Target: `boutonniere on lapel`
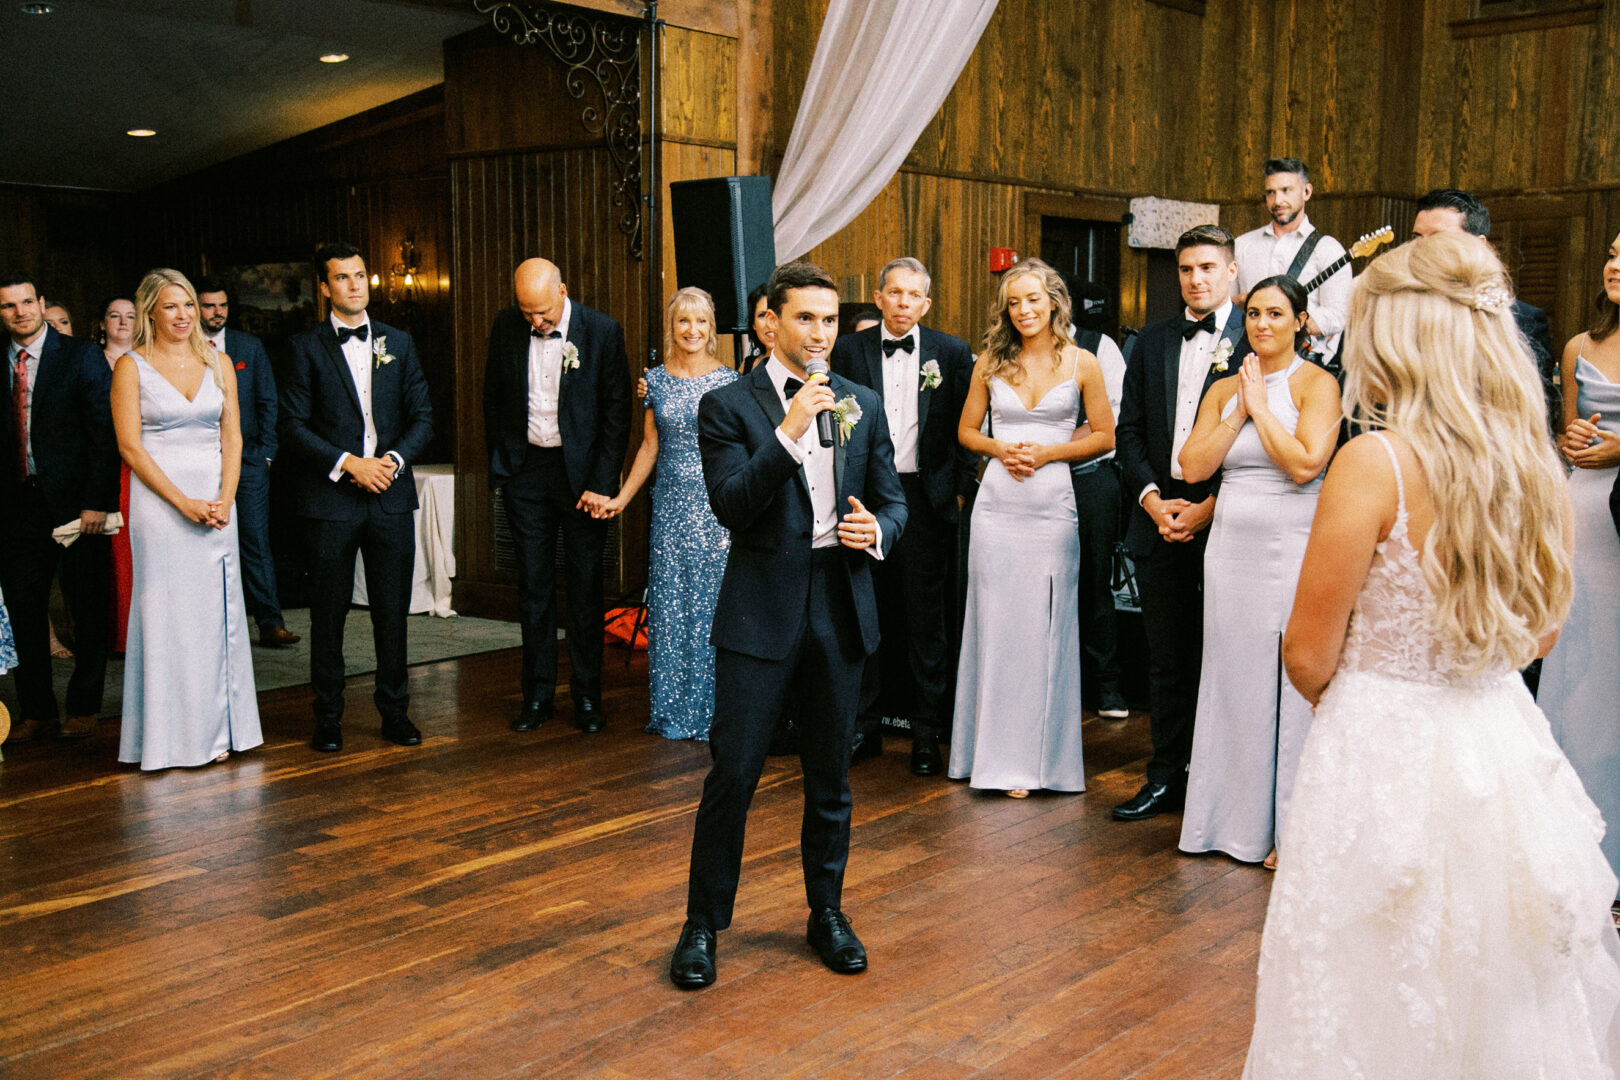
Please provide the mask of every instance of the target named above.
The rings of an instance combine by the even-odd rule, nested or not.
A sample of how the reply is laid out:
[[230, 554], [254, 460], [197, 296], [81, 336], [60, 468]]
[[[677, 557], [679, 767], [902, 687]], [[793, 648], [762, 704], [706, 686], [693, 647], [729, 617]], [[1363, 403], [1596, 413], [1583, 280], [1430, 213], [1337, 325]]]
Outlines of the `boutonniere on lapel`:
[[933, 389], [939, 385], [942, 378], [940, 369], [937, 360], [931, 359], [920, 368], [921, 382], [921, 390]]
[[374, 361], [374, 370], [393, 362], [396, 358], [386, 349], [386, 335], [377, 335], [372, 342], [372, 353]]
[[832, 410], [838, 426], [840, 444], [845, 443], [862, 417], [862, 411], [854, 396], [846, 396], [835, 403]]
[[1223, 337], [1217, 344], [1213, 354], [1213, 360], [1211, 366], [1212, 370], [1217, 373], [1225, 373], [1229, 367], [1229, 361], [1235, 349], [1231, 340]]
[[563, 371], [578, 369], [580, 365], [578, 348], [573, 342], [564, 342], [562, 349], [562, 359], [561, 366]]

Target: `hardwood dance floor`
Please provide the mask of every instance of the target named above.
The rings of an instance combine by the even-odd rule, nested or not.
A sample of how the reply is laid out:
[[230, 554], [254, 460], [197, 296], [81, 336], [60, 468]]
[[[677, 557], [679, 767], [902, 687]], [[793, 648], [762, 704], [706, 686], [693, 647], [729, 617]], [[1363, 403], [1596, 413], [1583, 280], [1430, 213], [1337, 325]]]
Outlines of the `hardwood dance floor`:
[[720, 937], [718, 984], [699, 993], [674, 990], [665, 969], [682, 921], [688, 846], [708, 749], [646, 735], [645, 657], [627, 673], [609, 650], [606, 733], [578, 734], [564, 697], [557, 720], [532, 735], [507, 730], [518, 701], [516, 651], [412, 668], [413, 716], [426, 735], [422, 748], [395, 748], [378, 737], [368, 677], [350, 681], [345, 751], [322, 756], [307, 749], [308, 687], [263, 694], [266, 745], [220, 766], [147, 775], [117, 764], [115, 724], [87, 743], [6, 746], [0, 782], [0, 1077], [725, 1077], [1238, 1077], [1249, 1034], [1258, 944], [1271, 877], [1260, 868], [1174, 852], [1180, 817], [1115, 824], [1107, 810], [1136, 789], [1147, 745], [1146, 718], [1085, 722], [1088, 793], [1013, 800], [947, 780], [910, 777], [903, 744], [853, 770], [855, 819], [844, 905], [871, 954], [871, 970], [854, 978], [828, 973], [808, 950], [797, 841], [801, 793], [796, 759], [772, 758], [754, 804], [735, 926]]

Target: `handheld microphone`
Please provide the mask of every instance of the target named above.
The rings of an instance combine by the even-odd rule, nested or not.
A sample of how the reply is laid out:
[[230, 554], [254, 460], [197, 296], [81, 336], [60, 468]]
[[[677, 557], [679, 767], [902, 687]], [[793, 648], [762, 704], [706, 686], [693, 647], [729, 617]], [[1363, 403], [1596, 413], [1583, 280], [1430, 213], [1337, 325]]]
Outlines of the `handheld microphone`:
[[[824, 410], [815, 416], [819, 445], [825, 449], [834, 446], [834, 417], [831, 410]], [[818, 358], [808, 362], [805, 367], [808, 382], [828, 382], [830, 370], [826, 360]]]

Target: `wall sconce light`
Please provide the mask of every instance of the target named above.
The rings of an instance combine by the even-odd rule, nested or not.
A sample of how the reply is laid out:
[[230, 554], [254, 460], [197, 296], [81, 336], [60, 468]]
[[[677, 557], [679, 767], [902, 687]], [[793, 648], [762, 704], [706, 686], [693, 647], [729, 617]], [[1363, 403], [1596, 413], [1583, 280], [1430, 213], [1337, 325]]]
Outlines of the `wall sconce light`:
[[400, 248], [400, 260], [390, 268], [389, 278], [388, 299], [389, 303], [398, 303], [401, 299], [414, 300], [419, 272], [417, 252], [414, 243], [414, 232], [408, 232]]

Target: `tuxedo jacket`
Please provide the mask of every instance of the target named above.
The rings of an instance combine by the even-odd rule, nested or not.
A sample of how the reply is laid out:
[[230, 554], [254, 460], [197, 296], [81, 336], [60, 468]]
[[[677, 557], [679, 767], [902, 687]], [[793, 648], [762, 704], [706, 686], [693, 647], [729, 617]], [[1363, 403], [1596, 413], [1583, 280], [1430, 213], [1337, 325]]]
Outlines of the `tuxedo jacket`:
[[[783, 660], [804, 628], [811, 573], [813, 514], [806, 475], [775, 434], [785, 414], [764, 363], [747, 375], [704, 395], [699, 404], [698, 431], [703, 470], [711, 508], [720, 524], [730, 531], [730, 546], [709, 637], [711, 645], [765, 660]], [[908, 513], [893, 461], [893, 448], [880, 400], [875, 393], [834, 373], [829, 383], [836, 398], [854, 397], [863, 414], [846, 441], [834, 444], [836, 507], [840, 518], [849, 511], [848, 497], [854, 495], [880, 521], [882, 552], [887, 554], [901, 535]], [[868, 552], [839, 547], [866, 655], [877, 649], [879, 633]]]
[[261, 342], [256, 336], [227, 328], [224, 333], [224, 350], [235, 367], [243, 461], [262, 465], [276, 456], [279, 446], [277, 432], [278, 414], [276, 385], [268, 356]]
[[368, 348], [382, 342], [393, 361], [372, 364], [371, 407], [377, 434], [376, 457], [394, 451], [405, 463], [387, 490], [375, 496], [344, 477], [334, 483], [328, 476], [343, 452], [360, 457], [364, 452], [364, 422], [354, 381], [329, 319], [289, 340], [291, 354], [280, 396], [279, 432], [283, 462], [295, 466], [289, 470], [294, 510], [301, 516], [322, 520], [350, 520], [365, 513], [368, 500], [375, 499], [386, 512], [406, 513], [418, 507], [412, 465], [432, 438], [432, 420], [428, 389], [411, 335], [371, 318]]
[[[1144, 326], [1127, 363], [1121, 406], [1116, 429], [1116, 457], [1122, 470], [1125, 495], [1135, 505], [1127, 529], [1126, 541], [1131, 554], [1144, 558], [1161, 538], [1150, 516], [1139, 505], [1139, 494], [1150, 484], [1157, 484], [1162, 498], [1182, 498], [1197, 504], [1218, 491], [1220, 473], [1196, 485], [1172, 477], [1171, 466], [1179, 375], [1182, 317], [1178, 317]], [[1221, 336], [1233, 345], [1226, 372], [1218, 372], [1211, 366], [1200, 393], [1200, 403], [1214, 381], [1236, 372], [1251, 349], [1245, 335], [1242, 314], [1235, 305]]]
[[[973, 357], [969, 346], [960, 339], [919, 326], [919, 370], [930, 361], [937, 362], [941, 378], [938, 387], [922, 388], [920, 377], [916, 388], [918, 421], [917, 462], [919, 475], [931, 507], [948, 521], [958, 520], [957, 496], [971, 492], [977, 463], [974, 455], [959, 444], [957, 432], [973, 369]], [[874, 391], [882, 402], [886, 397], [881, 344], [881, 325], [837, 339], [831, 357], [834, 371]]]
[[[575, 498], [586, 490], [605, 495], [617, 494], [628, 445], [631, 417], [631, 389], [623, 330], [617, 320], [573, 300], [566, 340], [578, 348], [578, 367], [562, 372], [558, 405], [558, 420], [566, 474]], [[529, 360], [530, 326], [515, 304], [497, 313], [490, 332], [484, 382], [485, 439], [489, 455], [491, 488], [499, 488], [514, 476], [523, 463], [528, 448]]]
[[[32, 387], [32, 446], [37, 478], [52, 522], [58, 526], [78, 517], [84, 509], [115, 513], [119, 508], [119, 459], [110, 410], [111, 370], [102, 350], [94, 344], [63, 336], [48, 325], [41, 341], [37, 376]], [[1, 364], [6, 394], [0, 426], [0, 491], [7, 506], [14, 506], [21, 448], [15, 420], [13, 373], [9, 362]], [[9, 360], [9, 339], [5, 343], [0, 359]]]

